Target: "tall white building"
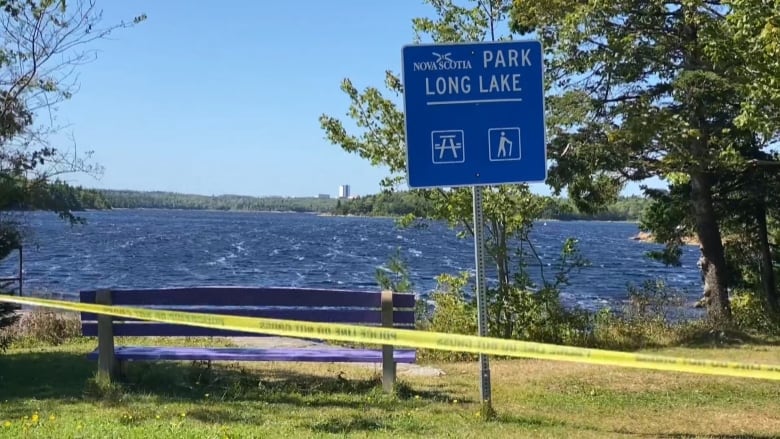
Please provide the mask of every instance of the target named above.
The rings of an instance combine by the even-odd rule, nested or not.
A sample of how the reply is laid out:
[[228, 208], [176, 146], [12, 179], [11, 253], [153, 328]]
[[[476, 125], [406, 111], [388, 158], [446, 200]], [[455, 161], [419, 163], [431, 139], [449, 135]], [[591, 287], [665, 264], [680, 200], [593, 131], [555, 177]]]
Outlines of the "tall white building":
[[347, 183], [346, 185], [340, 185], [339, 188], [339, 198], [349, 198], [350, 196], [350, 187]]

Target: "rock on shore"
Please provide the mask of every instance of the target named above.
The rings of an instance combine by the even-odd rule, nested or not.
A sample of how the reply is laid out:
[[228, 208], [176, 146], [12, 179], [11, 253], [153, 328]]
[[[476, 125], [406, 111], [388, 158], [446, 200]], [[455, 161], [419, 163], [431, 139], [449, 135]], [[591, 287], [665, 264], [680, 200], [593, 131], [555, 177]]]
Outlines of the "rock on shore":
[[[649, 243], [657, 243], [653, 233], [641, 231], [631, 238], [631, 239], [642, 242]], [[700, 244], [696, 236], [691, 236], [682, 238], [685, 245], [690, 245], [697, 246]]]

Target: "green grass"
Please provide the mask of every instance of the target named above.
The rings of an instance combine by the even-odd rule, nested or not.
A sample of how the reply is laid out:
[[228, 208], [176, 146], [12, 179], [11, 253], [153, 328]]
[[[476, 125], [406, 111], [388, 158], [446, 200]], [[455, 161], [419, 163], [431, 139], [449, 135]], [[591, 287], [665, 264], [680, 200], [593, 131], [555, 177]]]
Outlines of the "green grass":
[[[126, 379], [119, 383], [101, 383], [94, 380], [96, 365], [83, 355], [95, 347], [94, 339], [77, 338], [59, 346], [17, 347], [0, 356], [0, 437], [71, 438], [121, 438], [347, 437], [667, 437], [768, 438], [780, 435], [780, 382], [603, 367], [568, 363], [518, 359], [491, 361], [493, 402], [498, 418], [485, 423], [479, 415], [478, 366], [476, 362], [432, 364], [446, 373], [438, 377], [416, 377], [400, 374], [398, 390], [391, 396], [382, 393], [378, 369], [338, 364], [272, 363], [227, 363], [207, 365], [188, 362], [130, 363]], [[653, 350], [654, 353], [753, 362], [780, 363], [780, 347], [769, 345], [740, 345], [715, 349], [702, 347]], [[227, 344], [216, 340], [195, 339], [168, 341], [173, 344]]]

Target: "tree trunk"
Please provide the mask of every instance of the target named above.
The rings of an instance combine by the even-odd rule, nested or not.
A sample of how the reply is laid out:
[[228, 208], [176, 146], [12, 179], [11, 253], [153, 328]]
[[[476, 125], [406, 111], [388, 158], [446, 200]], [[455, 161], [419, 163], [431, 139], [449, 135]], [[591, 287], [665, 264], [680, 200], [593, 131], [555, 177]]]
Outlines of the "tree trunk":
[[773, 265], [773, 259], [768, 237], [766, 202], [762, 199], [759, 203], [757, 215], [757, 219], [759, 238], [759, 243], [761, 254], [761, 262], [760, 266], [761, 272], [761, 277], [764, 293], [764, 297], [770, 311], [775, 315], [780, 309], [780, 300], [778, 299], [777, 286], [776, 287]]
[[706, 173], [696, 173], [691, 176], [691, 198], [696, 221], [697, 236], [700, 242], [701, 256], [700, 265], [704, 283], [704, 296], [703, 301], [706, 306], [709, 317], [716, 321], [728, 320], [731, 316], [727, 284], [727, 272], [724, 249], [720, 231], [713, 205], [711, 180]]

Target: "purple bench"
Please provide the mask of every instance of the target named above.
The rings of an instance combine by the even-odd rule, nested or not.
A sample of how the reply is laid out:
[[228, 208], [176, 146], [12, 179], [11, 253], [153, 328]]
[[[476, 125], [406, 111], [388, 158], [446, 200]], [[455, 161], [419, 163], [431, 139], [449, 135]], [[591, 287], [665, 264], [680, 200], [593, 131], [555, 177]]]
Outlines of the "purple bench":
[[[152, 308], [180, 311], [331, 323], [344, 323], [414, 329], [415, 295], [406, 293], [290, 288], [206, 287], [130, 290], [93, 290], [80, 292], [80, 302]], [[114, 337], [155, 336], [262, 337], [263, 334], [232, 331], [138, 320], [99, 315], [83, 312], [81, 316], [82, 332], [84, 336], [98, 336], [98, 347], [87, 357], [98, 362], [98, 372], [112, 378], [118, 375], [126, 361], [178, 360], [183, 361], [261, 361], [360, 362], [383, 363], [383, 387], [388, 391], [392, 389], [397, 363], [414, 363], [416, 358], [415, 350], [394, 348], [388, 345], [379, 346], [375, 349], [344, 348], [333, 346], [294, 348], [217, 348], [154, 346], [114, 346]]]

